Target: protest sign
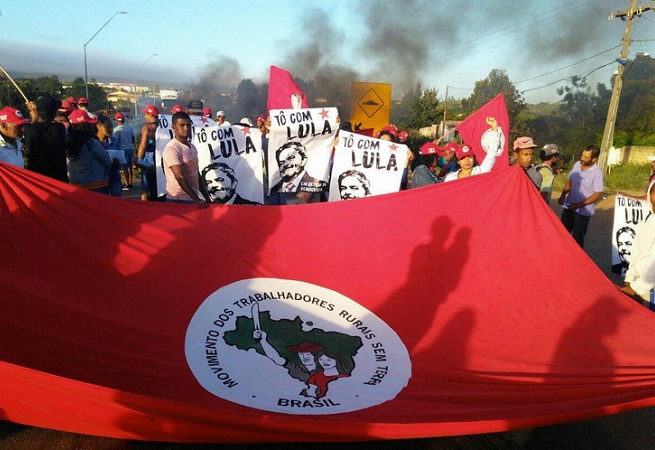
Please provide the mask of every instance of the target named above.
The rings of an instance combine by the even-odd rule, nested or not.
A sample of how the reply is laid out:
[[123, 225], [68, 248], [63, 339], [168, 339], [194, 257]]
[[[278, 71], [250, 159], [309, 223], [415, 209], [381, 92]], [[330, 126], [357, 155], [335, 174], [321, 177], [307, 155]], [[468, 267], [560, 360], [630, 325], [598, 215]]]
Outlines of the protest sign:
[[328, 187], [329, 166], [334, 140], [338, 127], [337, 119], [338, 113], [337, 108], [313, 108], [296, 110], [270, 110], [271, 120], [271, 129], [269, 135], [268, 158], [268, 177], [269, 183], [268, 192], [290, 193], [297, 192], [317, 193], [327, 191]]
[[335, 152], [330, 187], [329, 201], [345, 200], [365, 197], [398, 191], [407, 157], [407, 146], [350, 132], [341, 131]]
[[[232, 126], [220, 126], [204, 117], [191, 116], [193, 127], [191, 142], [197, 147], [200, 176], [201, 192], [206, 189], [209, 202], [227, 204], [263, 204], [263, 158], [261, 133], [258, 129], [236, 125]], [[157, 184], [159, 196], [166, 194], [166, 181], [161, 163], [163, 150], [174, 135], [171, 127], [171, 115], [160, 115], [156, 138]]]
[[646, 200], [619, 195], [615, 197], [614, 220], [612, 234], [612, 253], [611, 257], [612, 267], [612, 272], [624, 276], [629, 266], [630, 258], [632, 251], [632, 247], [636, 233], [637, 226], [647, 218], [651, 213]]

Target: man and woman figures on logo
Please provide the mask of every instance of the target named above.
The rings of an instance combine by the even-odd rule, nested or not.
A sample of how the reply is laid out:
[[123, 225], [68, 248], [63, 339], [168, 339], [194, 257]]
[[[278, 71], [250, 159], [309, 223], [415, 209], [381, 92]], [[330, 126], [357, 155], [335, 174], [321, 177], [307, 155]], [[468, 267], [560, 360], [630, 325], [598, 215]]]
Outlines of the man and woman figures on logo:
[[319, 399], [326, 396], [329, 382], [339, 378], [349, 377], [352, 369], [337, 353], [333, 352], [318, 344], [303, 342], [298, 345], [286, 347], [288, 351], [297, 354], [299, 363], [282, 357], [279, 353], [267, 340], [267, 332], [256, 328], [253, 332], [253, 338], [259, 341], [266, 356], [276, 364], [285, 368], [291, 377], [306, 383], [306, 387], [301, 391], [300, 395]]

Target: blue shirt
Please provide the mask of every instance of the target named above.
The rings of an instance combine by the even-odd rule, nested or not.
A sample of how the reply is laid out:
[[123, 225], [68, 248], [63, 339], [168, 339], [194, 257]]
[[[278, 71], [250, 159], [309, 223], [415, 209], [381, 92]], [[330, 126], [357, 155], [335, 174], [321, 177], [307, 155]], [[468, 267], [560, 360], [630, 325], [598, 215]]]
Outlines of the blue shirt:
[[[570, 204], [582, 202], [596, 192], [603, 192], [604, 187], [603, 182], [603, 174], [599, 167], [595, 164], [586, 170], [581, 170], [581, 162], [577, 161], [568, 176], [571, 185], [571, 189], [566, 199], [566, 203]], [[595, 211], [595, 205], [592, 203], [576, 210], [575, 212], [581, 215], [588, 216], [592, 216]]]

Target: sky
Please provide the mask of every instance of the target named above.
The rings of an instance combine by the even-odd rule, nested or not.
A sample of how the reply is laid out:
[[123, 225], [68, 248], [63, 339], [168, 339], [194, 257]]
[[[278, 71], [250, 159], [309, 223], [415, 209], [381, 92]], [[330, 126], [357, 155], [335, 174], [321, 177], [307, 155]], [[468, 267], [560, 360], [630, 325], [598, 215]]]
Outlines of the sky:
[[[557, 86], [570, 85], [570, 76], [587, 74], [591, 87], [600, 81], [608, 86], [616, 65], [627, 22], [607, 19], [610, 13], [629, 9], [630, 0], [298, 0], [204, 1], [134, 0], [77, 4], [50, 0], [0, 0], [0, 65], [14, 78], [28, 74], [58, 75], [64, 81], [84, 76], [84, 49], [86, 44], [88, 78], [145, 85], [156, 83], [162, 88], [211, 82], [233, 90], [243, 78], [259, 83], [267, 82], [269, 67], [274, 64], [305, 80], [324, 79], [348, 89], [352, 81], [392, 84], [392, 98], [397, 98], [420, 82], [422, 87], [438, 89], [439, 97], [460, 98], [471, 95], [476, 81], [486, 78], [493, 69], [503, 69], [529, 103], [558, 101]], [[640, 53], [653, 53], [655, 40], [655, 12], [648, 11], [634, 21], [629, 59]], [[653, 5], [652, 1], [640, 0], [637, 5]]]

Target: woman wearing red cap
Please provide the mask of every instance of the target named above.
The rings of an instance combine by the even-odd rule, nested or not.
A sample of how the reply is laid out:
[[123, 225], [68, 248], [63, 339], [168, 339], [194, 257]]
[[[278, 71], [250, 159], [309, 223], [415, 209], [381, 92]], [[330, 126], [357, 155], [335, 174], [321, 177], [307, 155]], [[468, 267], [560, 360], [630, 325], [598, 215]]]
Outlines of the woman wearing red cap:
[[71, 122], [66, 142], [66, 150], [68, 158], [68, 171], [70, 183], [98, 193], [109, 194], [109, 183], [108, 172], [112, 166], [112, 162], [96, 135], [97, 131], [96, 125], [98, 119], [90, 116], [87, 112], [81, 109], [77, 109], [70, 114], [69, 118]]
[[498, 131], [497, 120], [493, 117], [487, 117], [486, 122], [490, 127], [489, 136], [486, 140], [487, 144], [483, 144], [486, 155], [481, 165], [477, 167], [474, 154], [472, 147], [466, 144], [462, 144], [456, 151], [456, 158], [459, 165], [460, 169], [455, 172], [451, 172], [446, 175], [444, 179], [445, 182], [451, 181], [478, 174], [489, 172], [493, 168], [496, 158], [502, 151], [501, 136], [503, 135]]

